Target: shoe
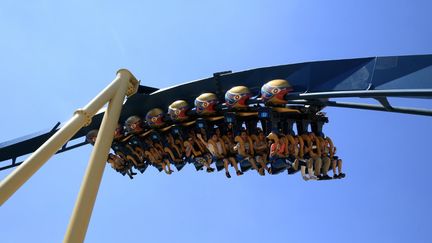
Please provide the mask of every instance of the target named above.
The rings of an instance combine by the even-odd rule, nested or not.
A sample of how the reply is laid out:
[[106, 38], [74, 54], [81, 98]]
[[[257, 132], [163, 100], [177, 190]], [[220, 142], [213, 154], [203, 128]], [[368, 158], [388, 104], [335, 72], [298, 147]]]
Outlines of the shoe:
[[333, 177], [333, 179], [339, 179], [340, 178], [338, 174], [334, 174]]
[[331, 177], [327, 175], [323, 175], [321, 178], [321, 180], [328, 180], [333, 179]]
[[345, 178], [346, 175], [343, 173], [339, 173], [338, 178], [343, 179], [341, 178]]
[[323, 176], [321, 174], [315, 177], [317, 177], [317, 180], [322, 180]]
[[303, 180], [308, 181], [310, 178], [306, 176], [303, 176]]
[[231, 178], [231, 176], [229, 172], [227, 172], [225, 173], [227, 178]]
[[239, 176], [243, 175], [243, 171], [242, 173], [239, 169], [236, 173], [238, 177]]
[[210, 173], [214, 171], [214, 168], [208, 167], [207, 170], [208, 173]]
[[311, 175], [309, 178], [309, 180], [318, 180], [319, 178], [314, 175]]

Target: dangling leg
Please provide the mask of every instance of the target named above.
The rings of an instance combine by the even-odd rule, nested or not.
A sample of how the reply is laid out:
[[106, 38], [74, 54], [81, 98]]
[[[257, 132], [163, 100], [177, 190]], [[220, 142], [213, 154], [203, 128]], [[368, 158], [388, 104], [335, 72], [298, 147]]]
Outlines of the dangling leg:
[[244, 175], [242, 174], [244, 173], [239, 170], [237, 161], [232, 157], [230, 157], [229, 160], [234, 168], [235, 168], [237, 176]]
[[322, 170], [323, 178], [326, 179], [330, 179], [332, 178], [328, 176], [328, 171], [330, 167], [331, 162], [329, 157], [323, 157], [322, 159], [323, 167], [322, 165]]
[[264, 173], [260, 171], [256, 164], [255, 160], [253, 158], [249, 158], [249, 161], [254, 169], [262, 176], [264, 176]]
[[170, 165], [171, 165], [168, 159], [165, 159], [165, 162], [168, 169], [170, 175], [172, 172], [175, 172], [171, 169]]
[[214, 171], [214, 168], [211, 167], [212, 157], [210, 156], [205, 155], [203, 156], [204, 164], [206, 167], [207, 169], [205, 170], [209, 173]]
[[231, 176], [229, 172], [228, 167], [229, 162], [228, 159], [224, 158], [223, 161], [224, 166], [225, 170], [225, 173], [227, 178], [231, 178]]
[[344, 178], [345, 176], [344, 172], [343, 174], [342, 171], [342, 161], [341, 159], [337, 159], [339, 160], [337, 161], [339, 174], [338, 177], [340, 178]]
[[261, 156], [258, 156], [257, 155], [256, 160], [259, 164], [262, 167], [259, 170], [259, 174], [262, 175], [266, 174], [265, 173], [264, 170], [268, 171], [268, 168], [267, 168], [265, 163], [263, 161]]
[[165, 160], [161, 162], [162, 167], [165, 173], [169, 175], [171, 174], [171, 172]]
[[314, 159], [315, 161], [314, 165], [315, 171], [315, 176], [317, 176], [319, 178], [321, 175], [322, 162], [321, 158], [318, 157]]
[[306, 166], [300, 166], [301, 170], [301, 174], [303, 179], [306, 181], [310, 180], [309, 179], [309, 178], [306, 174]]
[[313, 168], [313, 164], [314, 160], [311, 158], [307, 160], [307, 165], [308, 169], [309, 179], [313, 180], [317, 180], [318, 179], [314, 174]]
[[298, 170], [299, 162], [298, 158], [297, 160], [296, 158], [293, 163], [293, 168], [296, 172]]
[[336, 173], [337, 161], [338, 160], [333, 159], [332, 162], [333, 177], [334, 179], [338, 178], [338, 174]]

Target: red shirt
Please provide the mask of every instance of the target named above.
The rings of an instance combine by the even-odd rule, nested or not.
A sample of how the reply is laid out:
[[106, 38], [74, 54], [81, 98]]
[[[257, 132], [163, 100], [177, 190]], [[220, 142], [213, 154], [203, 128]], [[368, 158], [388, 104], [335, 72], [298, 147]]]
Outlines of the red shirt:
[[[281, 144], [277, 143], [273, 143], [270, 148], [271, 154], [274, 154], [275, 150], [276, 152], [276, 154], [282, 156], [284, 155], [286, 147], [284, 143]], [[280, 145], [279, 149], [276, 151], [277, 145]]]

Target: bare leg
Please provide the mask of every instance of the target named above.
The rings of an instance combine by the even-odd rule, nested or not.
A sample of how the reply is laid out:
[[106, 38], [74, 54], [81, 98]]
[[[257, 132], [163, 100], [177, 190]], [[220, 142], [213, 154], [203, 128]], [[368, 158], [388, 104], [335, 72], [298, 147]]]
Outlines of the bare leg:
[[254, 169], [261, 175], [265, 175], [264, 174], [260, 172], [259, 168], [258, 168], [254, 159], [252, 158], [250, 158], [249, 161]]
[[162, 167], [165, 173], [168, 174], [169, 174], [169, 172], [165, 163], [166, 162], [161, 162]]
[[339, 174], [342, 173], [342, 161], [340, 158], [337, 162], [338, 166], [338, 170]]
[[338, 161], [334, 160], [333, 159], [332, 164], [333, 175], [337, 175], [336, 170], [337, 162]]
[[323, 175], [327, 175], [328, 171], [330, 167], [330, 162], [331, 164], [330, 158], [326, 157], [322, 158], [322, 165], [323, 163], [322, 169], [322, 173]]
[[309, 181], [309, 177], [307, 177], [306, 172], [306, 166], [301, 166], [301, 174], [303, 179], [307, 181], [308, 179]]
[[211, 159], [209, 160], [204, 157], [203, 160], [204, 158], [204, 165], [206, 168], [207, 172], [212, 172], [215, 170], [211, 167], [210, 163], [211, 165]]
[[293, 168], [296, 172], [298, 170], [299, 162], [298, 158], [297, 160], [296, 158], [293, 163]]
[[166, 174], [170, 175], [172, 172], [172, 170], [171, 170], [169, 161], [165, 160], [162, 162], [162, 166]]
[[166, 164], [168, 168], [169, 173], [170, 175], [173, 171], [170, 166], [170, 164], [169, 160], [165, 160]]
[[128, 159], [126, 160], [132, 161], [132, 162], [137, 168], [139, 165], [138, 161], [136, 161], [132, 156], [128, 155], [126, 158]]
[[224, 163], [224, 166], [226, 173], [229, 173], [228, 166], [229, 162], [228, 159], [224, 158], [226, 159], [223, 159]]
[[262, 156], [258, 157], [261, 159], [258, 161], [262, 168], [264, 168], [268, 173], [269, 171], [269, 169], [266, 164], [265, 161]]
[[321, 158], [316, 158], [314, 159], [315, 163], [314, 162], [315, 170], [315, 176], [319, 176], [321, 174], [322, 162]]
[[236, 158], [230, 157], [229, 156], [229, 160], [234, 168], [235, 168], [237, 176], [243, 175], [243, 172], [240, 171], [238, 165], [237, 161], [234, 159]]
[[314, 175], [313, 164], [314, 161], [311, 157], [307, 162], [308, 172], [310, 180], [311, 179], [316, 179], [318, 178]]
[[236, 160], [232, 157], [230, 157], [229, 160], [230, 161], [232, 166], [235, 168], [236, 172], [239, 171], [238, 164]]

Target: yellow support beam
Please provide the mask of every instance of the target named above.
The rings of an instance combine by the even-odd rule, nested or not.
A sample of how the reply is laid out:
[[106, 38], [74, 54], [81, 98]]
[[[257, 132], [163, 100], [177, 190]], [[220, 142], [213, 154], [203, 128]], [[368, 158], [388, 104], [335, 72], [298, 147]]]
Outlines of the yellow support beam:
[[92, 212], [103, 174], [110, 147], [113, 140], [114, 131], [117, 126], [124, 98], [128, 87], [126, 82], [119, 84], [118, 89], [105, 112], [91, 156], [88, 165], [81, 187], [64, 240], [65, 243], [83, 242], [85, 237]]

